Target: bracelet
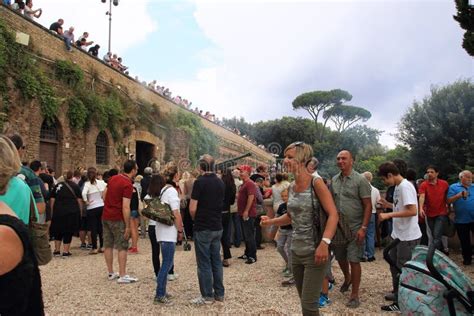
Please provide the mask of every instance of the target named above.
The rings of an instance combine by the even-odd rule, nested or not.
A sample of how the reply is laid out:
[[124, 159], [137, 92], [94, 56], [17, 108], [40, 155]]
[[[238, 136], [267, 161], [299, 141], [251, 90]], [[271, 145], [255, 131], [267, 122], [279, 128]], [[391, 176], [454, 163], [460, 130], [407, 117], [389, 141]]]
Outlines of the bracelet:
[[368, 227], [366, 226], [362, 226], [361, 229], [366, 230], [367, 230]]

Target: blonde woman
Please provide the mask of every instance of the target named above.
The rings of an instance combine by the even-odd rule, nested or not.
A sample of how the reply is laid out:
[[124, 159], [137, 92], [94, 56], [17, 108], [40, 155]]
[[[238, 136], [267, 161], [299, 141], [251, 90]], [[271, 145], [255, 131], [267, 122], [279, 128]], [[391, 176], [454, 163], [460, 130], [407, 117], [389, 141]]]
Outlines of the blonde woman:
[[[313, 151], [310, 145], [300, 142], [295, 142], [287, 147], [284, 152], [285, 158], [284, 163], [289, 172], [293, 173], [295, 180], [289, 187], [289, 197], [287, 205], [287, 213], [282, 216], [273, 219], [263, 216], [261, 225], [265, 226], [274, 225], [280, 226], [292, 224], [293, 229], [291, 251], [293, 273], [298, 294], [300, 298], [303, 315], [319, 315], [319, 298], [328, 263], [329, 253], [329, 245], [336, 231], [338, 216], [336, 208], [330, 192], [320, 176], [313, 177], [313, 175], [307, 171], [306, 164], [313, 156]], [[327, 214], [326, 227], [319, 227], [314, 225], [320, 215], [313, 208], [313, 203], [316, 207], [320, 203]]]
[[[28, 225], [30, 216], [30, 204], [34, 201], [31, 190], [25, 182], [16, 176], [19, 173], [21, 166], [20, 158], [17, 150], [15, 146], [9, 138], [3, 135], [0, 135], [0, 143], [2, 152], [0, 152], [0, 168], [11, 171], [3, 173], [0, 177], [3, 180], [8, 182], [8, 189], [4, 194], [0, 195], [0, 200], [7, 204], [24, 224]], [[36, 208], [36, 203], [32, 203], [35, 210], [37, 219], [40, 217]]]

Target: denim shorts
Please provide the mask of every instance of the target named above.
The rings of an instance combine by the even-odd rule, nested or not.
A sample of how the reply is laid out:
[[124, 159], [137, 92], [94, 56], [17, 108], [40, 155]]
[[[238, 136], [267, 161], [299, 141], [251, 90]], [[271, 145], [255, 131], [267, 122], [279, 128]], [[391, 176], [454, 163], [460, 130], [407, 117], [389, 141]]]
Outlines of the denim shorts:
[[139, 210], [132, 210], [130, 214], [130, 217], [136, 219], [138, 219], [140, 216], [139, 212], [137, 211]]

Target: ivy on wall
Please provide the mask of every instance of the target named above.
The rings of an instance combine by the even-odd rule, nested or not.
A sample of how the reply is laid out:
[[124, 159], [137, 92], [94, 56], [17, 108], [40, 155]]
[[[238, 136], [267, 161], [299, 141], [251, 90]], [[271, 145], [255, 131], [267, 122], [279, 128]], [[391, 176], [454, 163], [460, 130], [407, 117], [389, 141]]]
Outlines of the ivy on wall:
[[[206, 128], [203, 125], [200, 118], [196, 115], [182, 110], [179, 110], [169, 116], [168, 125], [173, 128], [179, 129], [185, 131], [189, 137], [189, 159], [194, 162], [198, 161], [200, 156], [204, 154], [217, 155], [217, 145], [218, 141], [216, 135]], [[172, 135], [169, 135], [168, 139], [172, 140]]]
[[[53, 76], [45, 74], [36, 60], [27, 50], [24, 46], [17, 44], [13, 35], [0, 19], [0, 133], [4, 124], [8, 120], [9, 94], [9, 80], [12, 79], [15, 87], [20, 93], [24, 100], [35, 100], [39, 103], [42, 114], [49, 123], [53, 123], [63, 105], [72, 130], [87, 130], [93, 121], [100, 130], [108, 130], [116, 142], [122, 137], [129, 135], [133, 125], [146, 128], [150, 133], [162, 138], [163, 129], [160, 123], [170, 132], [174, 129], [184, 130], [189, 135], [189, 158], [195, 162], [201, 154], [207, 153], [215, 155], [217, 151], [217, 137], [210, 131], [204, 127], [199, 117], [193, 114], [180, 110], [172, 114], [163, 115], [157, 105], [141, 100], [132, 100], [114, 88], [107, 88], [99, 93], [86, 88], [83, 69], [69, 61], [56, 61], [52, 68], [45, 68], [54, 72]], [[167, 138], [171, 143], [174, 136], [169, 133]], [[55, 80], [62, 82], [61, 89], [54, 88], [59, 85]]]

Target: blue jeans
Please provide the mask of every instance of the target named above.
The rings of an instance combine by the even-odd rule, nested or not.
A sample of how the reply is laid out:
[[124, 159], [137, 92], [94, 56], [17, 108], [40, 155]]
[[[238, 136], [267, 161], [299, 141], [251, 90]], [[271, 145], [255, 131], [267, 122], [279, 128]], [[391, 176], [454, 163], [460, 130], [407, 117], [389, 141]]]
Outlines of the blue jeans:
[[448, 217], [444, 215], [440, 215], [440, 216], [433, 217], [429, 217], [427, 218], [427, 222], [431, 232], [433, 240], [433, 244], [434, 242], [437, 250], [444, 251], [442, 241], [443, 231], [443, 227], [448, 220]]
[[202, 297], [209, 299], [216, 297], [224, 298], [223, 272], [223, 268], [220, 253], [222, 230], [216, 231], [205, 230], [203, 231], [194, 231], [194, 241], [197, 267], [197, 271], [200, 290]]
[[241, 222], [238, 213], [233, 213], [231, 214], [232, 222], [232, 228], [233, 236], [231, 236], [231, 242], [235, 247], [239, 247], [241, 243], [242, 239]]
[[163, 298], [166, 294], [167, 276], [169, 271], [173, 265], [175, 249], [175, 242], [159, 242], [161, 250], [162, 256], [162, 264], [157, 277], [157, 281], [156, 298]]
[[72, 48], [71, 49], [72, 45], [71, 40], [68, 38], [64, 37], [64, 40], [67, 50], [71, 50]]
[[376, 215], [374, 212], [371, 216], [370, 221], [367, 228], [366, 237], [365, 254], [367, 258], [371, 258], [374, 257], [375, 251], [375, 229]]

